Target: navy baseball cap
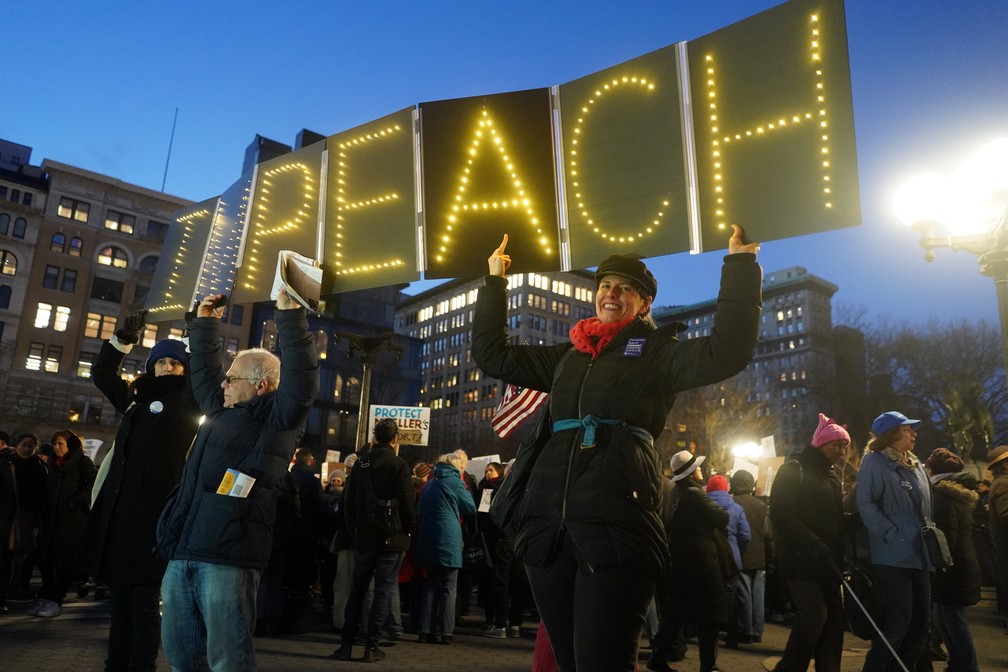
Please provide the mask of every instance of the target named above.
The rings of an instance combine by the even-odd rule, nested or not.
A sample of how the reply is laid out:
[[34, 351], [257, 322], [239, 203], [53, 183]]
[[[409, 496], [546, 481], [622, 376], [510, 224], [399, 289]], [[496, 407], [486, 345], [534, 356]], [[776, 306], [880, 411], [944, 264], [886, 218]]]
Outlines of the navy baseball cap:
[[921, 424], [921, 420], [910, 419], [901, 413], [894, 411], [889, 411], [882, 414], [875, 419], [872, 424], [871, 430], [874, 435], [878, 436], [892, 428], [903, 425], [908, 425], [914, 428]]

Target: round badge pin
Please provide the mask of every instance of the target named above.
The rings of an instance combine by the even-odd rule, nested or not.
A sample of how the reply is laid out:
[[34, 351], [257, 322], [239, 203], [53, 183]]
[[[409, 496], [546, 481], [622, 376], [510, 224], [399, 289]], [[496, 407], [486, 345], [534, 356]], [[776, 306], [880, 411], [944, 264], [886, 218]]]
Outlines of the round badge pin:
[[150, 409], [151, 413], [155, 414], [159, 414], [164, 410], [164, 406], [162, 402], [157, 400], [150, 404]]

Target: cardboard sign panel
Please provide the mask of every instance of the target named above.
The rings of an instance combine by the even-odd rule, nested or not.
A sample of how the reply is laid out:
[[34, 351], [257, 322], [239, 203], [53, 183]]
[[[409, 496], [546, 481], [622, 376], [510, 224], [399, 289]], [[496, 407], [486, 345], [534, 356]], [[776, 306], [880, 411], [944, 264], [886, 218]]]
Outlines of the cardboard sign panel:
[[648, 257], [686, 251], [690, 248], [685, 167], [675, 49], [671, 46], [560, 86], [564, 189], [573, 269], [594, 266], [604, 257], [616, 253]]
[[326, 205], [325, 210], [322, 295], [419, 280], [415, 163], [414, 108], [410, 107], [326, 139], [328, 157]]
[[245, 228], [247, 207], [251, 197], [253, 173], [250, 171], [233, 184], [220, 196], [206, 252], [197, 293], [197, 299], [201, 299], [211, 294], [224, 294], [230, 296], [234, 287], [236, 274], [236, 266]]
[[187, 311], [191, 309], [200, 277], [203, 257], [211, 232], [214, 215], [217, 207], [218, 196], [175, 211], [164, 244], [164, 254], [156, 269], [145, 307], [149, 312], [147, 319], [151, 322], [161, 322], [182, 319]]
[[420, 104], [422, 143], [423, 199], [426, 244], [426, 278], [475, 277], [487, 274], [486, 258], [499, 245], [504, 233], [510, 234], [507, 251], [512, 258], [511, 273], [560, 269], [559, 237], [549, 89], [535, 90]]
[[270, 299], [280, 250], [290, 250], [313, 259], [318, 257], [319, 226], [320, 182], [325, 142], [317, 143], [261, 163], [258, 168], [247, 233], [243, 252], [232, 299], [234, 303], [248, 303]]
[[789, 2], [690, 42], [688, 47], [704, 251], [726, 247], [732, 224], [741, 224], [753, 240], [772, 240], [861, 224], [845, 21], [842, 0]]

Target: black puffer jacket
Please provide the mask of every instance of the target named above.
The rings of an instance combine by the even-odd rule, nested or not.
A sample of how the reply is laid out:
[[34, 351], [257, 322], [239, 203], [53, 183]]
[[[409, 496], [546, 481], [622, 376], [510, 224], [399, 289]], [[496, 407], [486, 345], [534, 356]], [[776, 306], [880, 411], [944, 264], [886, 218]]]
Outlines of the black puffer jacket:
[[602, 567], [636, 568], [658, 579], [669, 555], [660, 516], [661, 494], [659, 460], [652, 443], [638, 437], [630, 428], [645, 429], [653, 438], [659, 436], [678, 392], [723, 380], [741, 371], [751, 359], [756, 343], [761, 302], [761, 271], [752, 253], [727, 256], [712, 336], [684, 341], [676, 339], [678, 325], [656, 330], [638, 319], [625, 328], [592, 360], [591, 355], [574, 350], [565, 360], [561, 374], [553, 381], [562, 358], [572, 346], [568, 343], [554, 346], [515, 346], [509, 342], [506, 323], [507, 290], [505, 278], [488, 276], [478, 298], [473, 329], [472, 358], [487, 375], [523, 387], [552, 392], [548, 410], [553, 421], [583, 418], [588, 415], [621, 421], [619, 425], [598, 427], [595, 448], [582, 448], [584, 428], [563, 430], [550, 437], [538, 460], [524, 496], [515, 551], [528, 565], [545, 566], [550, 560], [564, 531], [570, 533], [586, 571]]
[[932, 600], [938, 603], [957, 606], [969, 606], [977, 603], [980, 598], [981, 571], [972, 537], [972, 510], [979, 498], [978, 493], [967, 488], [952, 474], [933, 483], [933, 517], [935, 525], [944, 533], [953, 558], [953, 566], [942, 572], [932, 574]]
[[[281, 358], [280, 384], [276, 391], [241, 402], [230, 408], [223, 407], [221, 344], [217, 318], [195, 318], [190, 334], [190, 372], [194, 395], [206, 415], [185, 465], [181, 482], [169, 499], [158, 521], [156, 556], [168, 560], [189, 560], [256, 569], [266, 568], [270, 555], [276, 507], [276, 491], [286, 475], [300, 429], [306, 420], [319, 387], [317, 356], [304, 309], [275, 311]], [[220, 495], [216, 492], [230, 467], [257, 479], [246, 498]]]
[[180, 479], [188, 450], [198, 429], [201, 412], [193, 396], [188, 375], [155, 377], [151, 372], [141, 376], [131, 386], [117, 374], [125, 354], [105, 341], [93, 367], [92, 380], [123, 417], [115, 442], [108, 471], [88, 522], [87, 532], [80, 551], [79, 563], [82, 570], [110, 586], [159, 584], [164, 573], [165, 561], [154, 558], [155, 527], [167, 496]]
[[779, 573], [786, 578], [839, 584], [840, 579], [833, 567], [842, 567], [844, 533], [845, 525], [840, 481], [829, 460], [819, 449], [809, 446], [781, 466], [773, 484], [770, 500], [770, 515], [774, 530]]

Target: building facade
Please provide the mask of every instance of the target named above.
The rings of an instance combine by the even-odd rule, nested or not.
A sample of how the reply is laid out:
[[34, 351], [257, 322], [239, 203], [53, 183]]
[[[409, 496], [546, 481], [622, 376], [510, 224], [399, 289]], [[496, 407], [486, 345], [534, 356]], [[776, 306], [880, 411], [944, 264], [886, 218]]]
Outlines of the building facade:
[[[766, 274], [763, 283], [763, 309], [756, 355], [747, 368], [731, 380], [705, 390], [717, 406], [726, 404], [750, 407], [756, 420], [750, 424], [773, 434], [777, 455], [785, 455], [806, 445], [815, 429], [818, 412], [837, 413], [829, 407], [836, 402], [830, 391], [836, 378], [836, 352], [833, 335], [831, 301], [839, 287], [799, 267], [792, 267]], [[655, 309], [655, 318], [659, 325], [678, 321], [686, 326], [679, 338], [693, 338], [709, 335], [714, 322], [716, 298], [695, 305]], [[734, 440], [759, 442], [762, 436], [740, 436]]]
[[[420, 404], [432, 408], [431, 444], [443, 452], [463, 448], [471, 455], [482, 455], [508, 451], [493, 431], [490, 423], [504, 391], [500, 381], [486, 378], [471, 359], [471, 328], [478, 289], [485, 283], [480, 279], [454, 280], [412, 297], [405, 297], [396, 310], [396, 332], [419, 339], [421, 350], [420, 367], [421, 371]], [[509, 277], [509, 331], [512, 342], [540, 345], [550, 345], [569, 340], [568, 332], [575, 322], [595, 315], [594, 301], [596, 286], [593, 274], [582, 271], [514, 274]]]

